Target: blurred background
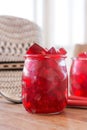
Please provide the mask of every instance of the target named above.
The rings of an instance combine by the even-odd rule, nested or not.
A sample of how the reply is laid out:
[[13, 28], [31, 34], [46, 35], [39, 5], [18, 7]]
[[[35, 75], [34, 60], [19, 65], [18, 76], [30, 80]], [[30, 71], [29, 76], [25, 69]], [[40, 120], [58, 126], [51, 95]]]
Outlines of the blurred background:
[[41, 28], [43, 32], [44, 36], [44, 42], [41, 44], [45, 47], [49, 47], [53, 46], [58, 47], [64, 47], [68, 49], [71, 48], [77, 44], [78, 43], [83, 44], [87, 42], [87, 0], [13, 0], [15, 1], [9, 0], [0, 0], [0, 15], [6, 15], [17, 16], [19, 17], [28, 19], [38, 24]]

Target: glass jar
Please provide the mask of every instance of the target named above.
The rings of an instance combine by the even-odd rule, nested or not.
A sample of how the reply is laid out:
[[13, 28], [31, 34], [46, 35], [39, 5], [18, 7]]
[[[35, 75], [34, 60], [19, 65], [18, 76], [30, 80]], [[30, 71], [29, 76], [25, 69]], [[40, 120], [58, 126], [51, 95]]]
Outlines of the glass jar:
[[72, 62], [70, 70], [70, 93], [71, 95], [80, 96], [87, 97], [87, 58], [84, 58], [79, 57], [75, 58], [72, 58]]
[[25, 108], [28, 112], [34, 113], [45, 114], [59, 113], [63, 111], [63, 110], [66, 106], [67, 102], [67, 90], [68, 82], [67, 71], [65, 63], [65, 57], [61, 56], [51, 54], [53, 55], [47, 54], [49, 55], [43, 55], [45, 56], [38, 54], [40, 55], [26, 55], [25, 57], [25, 61], [23, 70], [22, 83], [22, 96], [23, 104]]

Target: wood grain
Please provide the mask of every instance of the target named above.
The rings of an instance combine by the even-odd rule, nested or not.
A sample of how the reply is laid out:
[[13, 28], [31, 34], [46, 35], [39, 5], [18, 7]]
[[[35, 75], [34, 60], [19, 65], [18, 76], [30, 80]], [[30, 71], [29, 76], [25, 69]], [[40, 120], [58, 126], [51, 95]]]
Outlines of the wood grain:
[[0, 97], [0, 130], [86, 130], [87, 128], [87, 109], [82, 109], [70, 108], [66, 108], [61, 114], [57, 115], [43, 115], [31, 114], [26, 111], [22, 104], [13, 104]]

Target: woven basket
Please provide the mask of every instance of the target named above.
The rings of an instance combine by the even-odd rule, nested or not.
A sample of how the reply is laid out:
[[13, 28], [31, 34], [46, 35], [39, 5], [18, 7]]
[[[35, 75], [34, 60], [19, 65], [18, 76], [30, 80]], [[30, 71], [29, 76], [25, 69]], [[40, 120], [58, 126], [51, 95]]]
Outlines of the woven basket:
[[21, 79], [23, 66], [24, 60], [23, 56], [25, 55], [26, 51], [30, 45], [30, 44], [34, 42], [41, 43], [42, 41], [42, 35], [40, 27], [34, 23], [28, 20], [21, 18], [10, 16], [0, 16], [0, 92], [5, 93], [3, 94], [11, 98], [15, 97], [16, 99], [20, 99], [21, 95]]

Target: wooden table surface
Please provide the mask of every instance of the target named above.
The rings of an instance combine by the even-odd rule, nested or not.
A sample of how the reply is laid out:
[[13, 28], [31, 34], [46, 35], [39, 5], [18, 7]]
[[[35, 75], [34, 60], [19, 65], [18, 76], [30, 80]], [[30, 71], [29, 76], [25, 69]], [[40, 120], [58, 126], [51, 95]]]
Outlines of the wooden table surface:
[[24, 108], [22, 104], [13, 104], [9, 102], [2, 98], [0, 98], [0, 130], [87, 130], [87, 109], [82, 109], [70, 108], [66, 108], [61, 114], [57, 115], [43, 115], [31, 114], [27, 112]]

